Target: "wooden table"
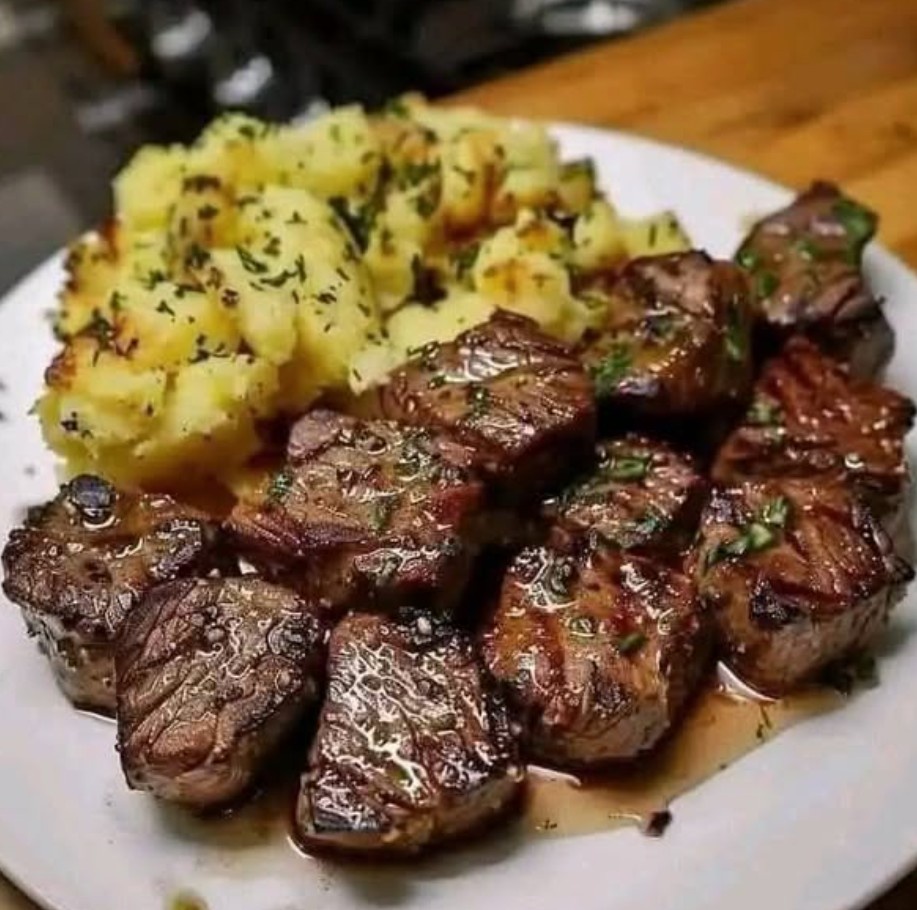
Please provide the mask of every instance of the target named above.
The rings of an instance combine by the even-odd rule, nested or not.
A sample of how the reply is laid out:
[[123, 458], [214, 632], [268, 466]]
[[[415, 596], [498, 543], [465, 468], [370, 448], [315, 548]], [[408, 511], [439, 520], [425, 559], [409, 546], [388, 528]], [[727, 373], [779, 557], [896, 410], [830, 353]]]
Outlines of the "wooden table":
[[[917, 0], [734, 0], [633, 39], [611, 43], [468, 92], [461, 99], [508, 114], [546, 119], [561, 119], [628, 129], [716, 155], [799, 187], [815, 176], [834, 179], [882, 214], [881, 240], [917, 268]], [[913, 910], [917, 905], [916, 874], [870, 910]], [[0, 881], [0, 910], [34, 910], [33, 906]]]

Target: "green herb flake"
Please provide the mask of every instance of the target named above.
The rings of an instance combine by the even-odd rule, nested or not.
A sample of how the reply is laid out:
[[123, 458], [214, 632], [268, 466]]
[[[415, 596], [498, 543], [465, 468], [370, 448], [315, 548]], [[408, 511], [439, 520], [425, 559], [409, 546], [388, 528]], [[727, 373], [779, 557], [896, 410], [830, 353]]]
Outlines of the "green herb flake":
[[764, 427], [780, 425], [782, 421], [782, 413], [779, 405], [775, 402], [766, 398], [761, 397], [755, 399], [752, 403], [747, 413], [746, 418], [747, 423], [754, 426], [762, 426]]
[[292, 488], [294, 483], [294, 476], [292, 472], [289, 468], [284, 468], [273, 476], [268, 488], [267, 495], [268, 502], [276, 504], [282, 502], [288, 494]]
[[725, 351], [728, 358], [733, 361], [742, 363], [746, 358], [748, 353], [748, 333], [742, 317], [741, 303], [734, 301], [729, 306], [725, 331]]
[[618, 653], [624, 656], [629, 656], [635, 654], [646, 644], [648, 640], [646, 635], [638, 631], [634, 631], [623, 636], [616, 641], [615, 646]]
[[757, 274], [755, 284], [755, 290], [756, 294], [759, 299], [765, 299], [771, 296], [778, 288], [780, 283], [776, 274], [769, 271], [762, 271]]
[[790, 512], [790, 502], [786, 497], [780, 496], [768, 502], [764, 507], [761, 514], [762, 521], [770, 527], [785, 528]]
[[597, 395], [604, 396], [612, 394], [620, 382], [627, 374], [632, 366], [632, 357], [628, 348], [623, 343], [615, 345], [610, 353], [600, 361], [589, 368], [596, 388]]
[[766, 502], [758, 516], [743, 528], [739, 536], [727, 541], [721, 541], [707, 553], [705, 560], [705, 569], [709, 569], [723, 560], [732, 557], [740, 557], [750, 553], [758, 553], [775, 544], [778, 538], [778, 531], [785, 529], [791, 513], [791, 504], [787, 498], [782, 496]]
[[167, 315], [174, 319], [176, 314], [174, 310], [165, 299], [157, 304], [156, 311], [159, 313]]
[[651, 454], [641, 456], [615, 456], [605, 470], [606, 475], [615, 481], [630, 482], [641, 480], [647, 476], [652, 459]]
[[268, 266], [263, 262], [257, 259], [245, 247], [239, 246], [236, 249], [237, 254], [244, 269], [251, 274], [262, 275], [268, 273]]
[[475, 242], [457, 251], [452, 257], [456, 272], [457, 279], [461, 280], [471, 273], [475, 265], [479, 255], [481, 246], [479, 242]]
[[740, 250], [735, 258], [738, 265], [747, 271], [754, 272], [761, 266], [761, 258], [752, 248], [747, 247]]
[[856, 248], [862, 247], [875, 233], [877, 225], [877, 219], [874, 213], [858, 203], [846, 197], [842, 197], [833, 205], [833, 212], [842, 225], [851, 244]]

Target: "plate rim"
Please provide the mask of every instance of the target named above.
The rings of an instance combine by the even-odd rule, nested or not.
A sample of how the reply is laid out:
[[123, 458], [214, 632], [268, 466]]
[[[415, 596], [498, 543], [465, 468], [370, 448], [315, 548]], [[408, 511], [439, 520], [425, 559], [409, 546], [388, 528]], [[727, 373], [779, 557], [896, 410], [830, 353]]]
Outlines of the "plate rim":
[[[563, 121], [540, 121], [563, 143], [565, 134], [576, 135], [596, 144], [619, 142], [644, 147], [665, 155], [674, 153], [704, 167], [728, 171], [737, 179], [753, 182], [788, 197], [792, 196], [792, 190], [768, 177], [714, 155], [629, 131]], [[883, 865], [885, 872], [878, 877], [868, 874], [862, 875], [863, 886], [843, 904], [818, 904], [819, 910], [861, 910], [886, 892], [917, 867], [917, 851], [902, 846], [899, 857]], [[85, 910], [75, 904], [62, 903], [49, 893], [55, 891], [26, 880], [29, 863], [20, 863], [21, 874], [7, 863], [5, 852], [0, 854], [0, 872], [11, 884], [39, 906], [54, 910]], [[60, 271], [65, 252], [58, 250], [18, 280], [0, 299], [0, 314], [8, 300], [26, 293], [31, 285], [39, 285]], [[899, 270], [917, 285], [917, 273], [902, 258], [879, 243], [873, 243], [869, 258], [881, 263], [881, 267]], [[602, 837], [610, 834], [596, 833], [588, 837]], [[912, 590], [912, 596], [917, 597], [917, 585]]]

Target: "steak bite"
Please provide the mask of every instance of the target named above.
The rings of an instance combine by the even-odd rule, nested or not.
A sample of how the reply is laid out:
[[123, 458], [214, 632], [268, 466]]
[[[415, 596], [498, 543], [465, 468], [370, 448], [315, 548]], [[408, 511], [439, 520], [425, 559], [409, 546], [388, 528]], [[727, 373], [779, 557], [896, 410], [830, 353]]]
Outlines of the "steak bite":
[[412, 854], [480, 827], [505, 810], [519, 793], [524, 777], [505, 704], [486, 678], [468, 638], [425, 614], [405, 611], [398, 620], [364, 614], [350, 614], [334, 629], [329, 646], [328, 690], [297, 803], [295, 821], [297, 834], [307, 845], [359, 853]]
[[597, 465], [594, 471], [545, 504], [542, 513], [567, 533], [575, 537], [597, 541], [622, 549], [665, 558], [677, 557], [686, 550], [693, 537], [706, 490], [706, 483], [696, 470], [692, 458], [680, 455], [664, 444], [639, 435], [629, 435], [621, 439], [601, 443], [596, 447]]
[[915, 405], [902, 395], [867, 380], [855, 379], [836, 362], [825, 356], [808, 340], [800, 336], [790, 340], [780, 355], [767, 364], [755, 388], [754, 399], [743, 424], [734, 431], [720, 451], [713, 468], [713, 479], [723, 485], [750, 479], [817, 476], [849, 480], [881, 516], [896, 513], [902, 502], [909, 475], [904, 449], [904, 438], [914, 423]]
[[376, 391], [375, 406], [388, 418], [435, 428], [448, 434], [473, 452], [477, 469], [510, 501], [532, 500], [562, 482], [587, 458], [595, 437], [595, 408], [592, 384], [572, 352], [563, 344], [544, 335], [533, 320], [499, 310], [487, 323], [468, 330], [451, 343], [426, 345], [412, 361], [392, 374], [387, 384]]
[[914, 571], [893, 552], [891, 541], [869, 507], [844, 484], [817, 479], [751, 482], [715, 491], [703, 515], [695, 569], [700, 594], [712, 608], [727, 661], [743, 680], [767, 694], [779, 696], [816, 677], [825, 667], [865, 647], [878, 632]]
[[155, 584], [192, 573], [205, 573], [222, 561], [217, 544], [217, 530], [203, 514], [162, 495], [145, 495], [116, 490], [106, 480], [82, 474], [63, 486], [54, 501], [30, 511], [24, 527], [13, 529], [3, 553], [4, 593], [21, 608], [29, 633], [36, 636], [48, 656], [61, 689], [76, 706], [110, 712], [115, 708], [113, 661], [114, 642], [123, 622], [143, 594]]
[[292, 592], [252, 577], [229, 579], [183, 579], [160, 586], [147, 595], [125, 625], [117, 651], [118, 697], [117, 701], [118, 745], [125, 776], [131, 788], [150, 791], [158, 797], [199, 809], [222, 806], [247, 793], [265, 761], [317, 700], [328, 630], [314, 609]]
[[228, 528], [253, 560], [321, 599], [338, 606], [370, 597], [384, 606], [406, 599], [427, 598], [449, 599], [459, 596], [475, 550], [474, 535], [482, 488], [471, 472], [472, 458], [466, 449], [447, 437], [424, 428], [399, 425], [388, 421], [366, 421], [320, 409], [306, 415], [294, 426], [288, 447], [286, 465], [256, 501], [240, 501], [229, 517]]
[[609, 289], [611, 300], [603, 328], [585, 339], [580, 353], [594, 380], [599, 400], [638, 418], [664, 419], [706, 414], [745, 398], [751, 379], [750, 337], [752, 314], [745, 275], [731, 263], [713, 260], [703, 252], [693, 251], [662, 256], [638, 258], [629, 263], [613, 281]]
[[594, 550], [542, 546], [523, 550], [508, 569], [495, 613], [483, 631], [481, 641], [486, 666], [524, 718], [530, 753], [536, 758], [560, 766], [586, 767], [635, 758], [655, 746], [673, 725], [708, 666], [712, 636], [690, 579], [657, 563], [605, 548]]
[[767, 342], [780, 344], [792, 332], [801, 331], [809, 335], [828, 353], [850, 363], [857, 375], [872, 375], [890, 358], [894, 343], [893, 333], [882, 313], [879, 303], [866, 286], [862, 271], [863, 249], [876, 233], [877, 217], [873, 212], [843, 195], [833, 183], [815, 182], [790, 205], [757, 222], [737, 252], [736, 260], [750, 275]]

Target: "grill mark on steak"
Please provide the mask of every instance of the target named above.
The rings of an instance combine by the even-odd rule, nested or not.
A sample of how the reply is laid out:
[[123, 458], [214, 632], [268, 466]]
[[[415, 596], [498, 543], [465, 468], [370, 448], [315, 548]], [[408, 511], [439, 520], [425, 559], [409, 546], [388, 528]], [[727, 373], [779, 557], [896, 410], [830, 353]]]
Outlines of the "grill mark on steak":
[[129, 786], [198, 809], [218, 808], [235, 800], [249, 791], [262, 765], [317, 700], [328, 629], [315, 608], [290, 591], [251, 577], [234, 579], [182, 579], [151, 590], [125, 624], [116, 654], [118, 742], [122, 765]]
[[699, 413], [707, 413], [745, 398], [751, 379], [750, 337], [752, 314], [745, 274], [731, 263], [714, 260], [701, 251], [634, 259], [611, 281], [609, 292], [613, 302], [608, 308], [605, 325], [587, 336], [581, 346], [581, 355], [595, 382], [600, 402], [625, 411], [639, 419], [683, 419]]
[[110, 712], [114, 710], [113, 647], [122, 623], [144, 593], [157, 583], [196, 572], [205, 573], [217, 566], [232, 567], [219, 549], [217, 528], [201, 513], [166, 496], [138, 494], [117, 490], [101, 478], [82, 474], [63, 486], [55, 500], [31, 511], [24, 527], [13, 529], [3, 553], [4, 593], [20, 606], [29, 632], [37, 636], [47, 654], [61, 689], [77, 706]]
[[712, 471], [713, 480], [721, 485], [755, 478], [820, 476], [849, 481], [882, 516], [895, 516], [901, 507], [909, 477], [903, 439], [914, 424], [915, 408], [909, 399], [870, 381], [852, 378], [840, 365], [820, 353], [813, 343], [802, 337], [790, 339], [780, 356], [768, 362], [755, 388], [754, 399], [743, 424], [735, 430], [720, 450]]
[[403, 599], [436, 599], [443, 606], [459, 597], [474, 553], [482, 487], [471, 471], [472, 459], [466, 448], [430, 430], [382, 421], [365, 421], [327, 411], [314, 411], [302, 418], [291, 433], [285, 468], [258, 500], [238, 503], [226, 526], [254, 560], [313, 596], [338, 607], [369, 597], [383, 606], [396, 605]]
[[863, 249], [876, 233], [877, 219], [873, 212], [846, 196], [832, 183], [815, 182], [789, 205], [756, 223], [736, 254], [736, 261], [749, 272], [759, 306], [767, 343], [781, 342], [793, 331], [804, 331], [828, 353], [850, 363], [858, 375], [874, 375], [892, 355], [894, 337], [877, 301], [867, 287], [862, 271]]
[[467, 331], [450, 343], [426, 345], [411, 362], [394, 372], [385, 385], [371, 394], [366, 406], [398, 421], [428, 426], [448, 434], [472, 451], [477, 468], [503, 498], [513, 501], [532, 501], [564, 480], [586, 460], [595, 435], [595, 407], [592, 384], [569, 347], [543, 334], [533, 320], [499, 310], [488, 322]]
[[296, 834], [309, 846], [359, 853], [412, 854], [475, 830], [507, 808], [518, 794], [524, 777], [504, 701], [488, 682], [469, 639], [426, 614], [404, 610], [399, 620], [364, 614], [350, 614], [334, 629], [329, 646], [328, 689], [296, 809]]
[[715, 491], [703, 515], [694, 567], [699, 589], [713, 609], [726, 659], [741, 678], [760, 690], [778, 697], [814, 677], [825, 667], [867, 645], [878, 632], [914, 572], [893, 550], [891, 540], [869, 507], [843, 483], [816, 478], [812, 480], [775, 480], [745, 483]]
[[679, 559], [692, 540], [706, 493], [706, 483], [697, 471], [690, 456], [682, 456], [664, 444], [642, 436], [632, 434], [618, 440], [603, 442], [596, 447], [597, 464], [592, 472], [543, 505], [543, 514], [565, 532], [577, 538], [593, 540], [626, 550], [667, 559]]
[[545, 546], [529, 548], [517, 556], [505, 577], [498, 606], [480, 636], [486, 665], [525, 719], [529, 752], [537, 759], [564, 766], [587, 767], [634, 758], [655, 746], [672, 726], [707, 667], [711, 643], [710, 626], [690, 579], [661, 565], [615, 550]]

